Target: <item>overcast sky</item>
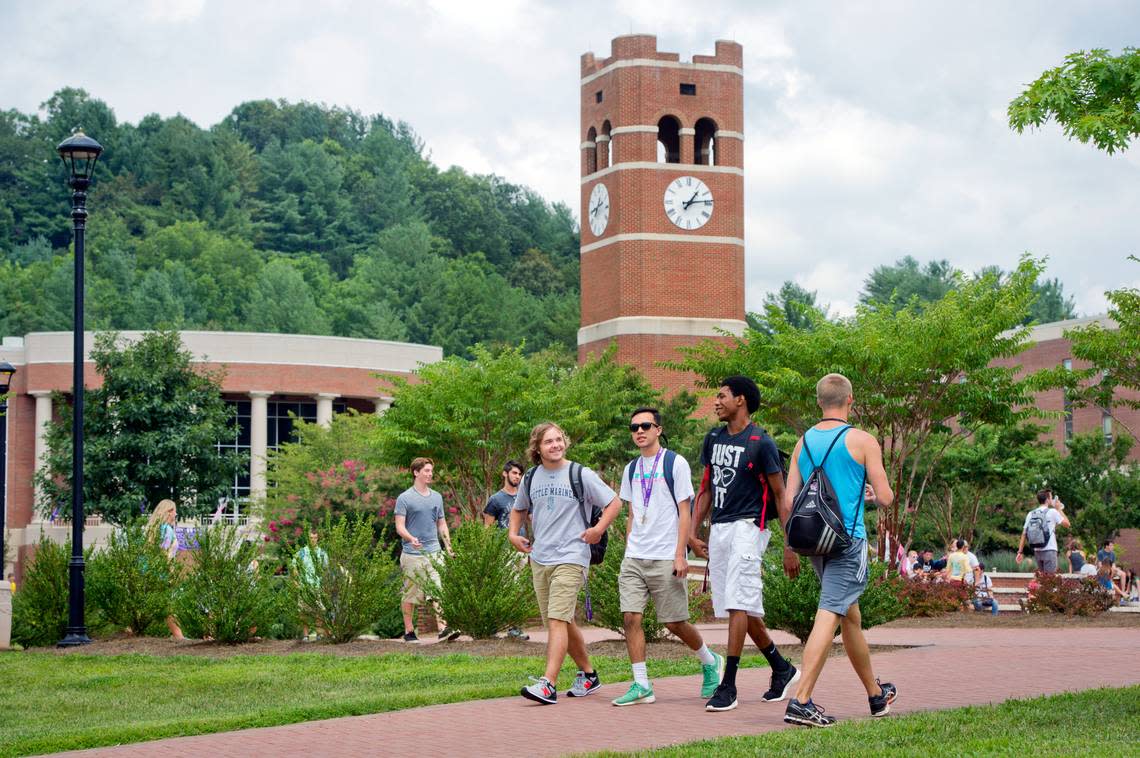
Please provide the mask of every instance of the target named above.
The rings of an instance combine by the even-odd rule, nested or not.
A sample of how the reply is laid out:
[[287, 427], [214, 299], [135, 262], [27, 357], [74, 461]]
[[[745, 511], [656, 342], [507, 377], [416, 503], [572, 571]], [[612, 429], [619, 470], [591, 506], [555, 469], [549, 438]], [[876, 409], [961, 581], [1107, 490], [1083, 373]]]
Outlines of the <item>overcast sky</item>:
[[1018, 137], [1006, 124], [1005, 106], [1022, 88], [1073, 50], [1140, 44], [1140, 4], [1133, 2], [734, 2], [615, 0], [608, 2], [332, 0], [104, 0], [98, 3], [1, 0], [0, 107], [31, 112], [62, 86], [81, 86], [113, 107], [119, 119], [135, 123], [147, 113], [183, 114], [205, 127], [217, 123], [239, 102], [261, 98], [317, 101], [407, 120], [423, 138], [437, 164], [504, 176], [579, 210], [579, 56], [588, 50], [607, 57], [612, 37], [632, 32], [657, 34], [660, 51], [711, 55], [716, 38], [734, 39], [745, 47], [747, 307], [758, 309], [765, 293], [792, 278], [841, 312], [849, 312], [867, 273], [908, 253], [923, 261], [942, 257], [968, 272], [990, 263], [1012, 268], [1023, 251], [1048, 257], [1048, 276], [1060, 276], [1082, 315], [1104, 311], [1104, 289], [1140, 284], [1140, 266], [1125, 259], [1140, 252], [1140, 145], [1116, 157], [1065, 139], [1055, 125]]

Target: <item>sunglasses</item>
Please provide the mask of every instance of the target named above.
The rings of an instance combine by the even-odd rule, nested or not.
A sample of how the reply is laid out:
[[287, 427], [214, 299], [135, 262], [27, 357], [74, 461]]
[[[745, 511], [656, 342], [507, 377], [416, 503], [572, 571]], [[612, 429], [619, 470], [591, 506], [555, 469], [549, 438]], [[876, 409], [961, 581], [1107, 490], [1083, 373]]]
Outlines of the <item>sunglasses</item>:
[[638, 423], [632, 423], [628, 425], [631, 432], [635, 432], [639, 430], [643, 431], [647, 431], [659, 425], [652, 422], [642, 422]]

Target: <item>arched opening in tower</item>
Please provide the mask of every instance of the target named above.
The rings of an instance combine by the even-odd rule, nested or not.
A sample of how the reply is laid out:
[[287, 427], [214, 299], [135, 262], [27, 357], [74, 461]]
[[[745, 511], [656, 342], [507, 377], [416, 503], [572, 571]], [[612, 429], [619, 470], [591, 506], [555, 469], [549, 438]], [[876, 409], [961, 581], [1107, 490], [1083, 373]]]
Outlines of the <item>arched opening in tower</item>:
[[597, 171], [597, 153], [596, 149], [597, 131], [593, 126], [587, 132], [585, 149], [586, 153], [586, 175], [591, 174]]
[[712, 166], [716, 165], [716, 137], [717, 125], [713, 119], [705, 117], [698, 120], [695, 125], [695, 141], [694, 164]]
[[613, 165], [613, 153], [611, 128], [611, 124], [609, 120], [605, 120], [602, 126], [598, 147], [599, 155], [598, 163], [601, 168], [605, 168]]
[[677, 118], [670, 116], [664, 116], [658, 122], [657, 163], [680, 163], [680, 124]]

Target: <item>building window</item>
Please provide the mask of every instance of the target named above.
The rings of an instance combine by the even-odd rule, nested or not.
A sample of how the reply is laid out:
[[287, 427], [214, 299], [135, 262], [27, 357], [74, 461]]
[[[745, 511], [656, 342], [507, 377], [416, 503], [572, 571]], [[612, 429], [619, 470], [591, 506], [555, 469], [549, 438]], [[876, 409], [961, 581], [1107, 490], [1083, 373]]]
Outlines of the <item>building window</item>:
[[584, 148], [586, 152], [586, 164], [585, 173], [588, 175], [597, 171], [597, 153], [596, 146], [597, 132], [594, 127], [590, 127], [586, 136], [586, 144]]
[[[1065, 442], [1069, 442], [1073, 436], [1073, 418], [1072, 401], [1067, 391], [1063, 391], [1063, 398], [1064, 426], [1064, 438]], [[1064, 359], [1062, 365], [1065, 370], [1072, 370], [1072, 359]]]
[[1106, 444], [1111, 444], [1113, 441], [1113, 418], [1109, 411], [1102, 409], [1102, 430]]
[[658, 124], [657, 163], [680, 163], [680, 123], [674, 116], [666, 116], [661, 118]]
[[680, 94], [687, 96], [694, 96], [697, 94], [696, 85], [695, 83], [680, 83]]
[[603, 101], [603, 91], [597, 91], [595, 95], [595, 102], [598, 103], [602, 103]]
[[[234, 451], [241, 456], [242, 464], [234, 478], [230, 496], [234, 503], [228, 511], [236, 519], [239, 515], [238, 504], [248, 499], [250, 492], [250, 480], [249, 463], [251, 447], [251, 403], [247, 400], [227, 400], [228, 404], [235, 407], [235, 414], [232, 437], [228, 437], [217, 444], [218, 451]], [[316, 403], [307, 401], [271, 400], [267, 401], [267, 450], [277, 450], [283, 443], [295, 441], [294, 418], [312, 423], [316, 421]], [[344, 401], [333, 402], [333, 414], [346, 412], [347, 406]]]
[[695, 136], [694, 163], [698, 165], [706, 165], [711, 166], [716, 165], [716, 138], [717, 124], [710, 118], [705, 117], [698, 120], [695, 125]]

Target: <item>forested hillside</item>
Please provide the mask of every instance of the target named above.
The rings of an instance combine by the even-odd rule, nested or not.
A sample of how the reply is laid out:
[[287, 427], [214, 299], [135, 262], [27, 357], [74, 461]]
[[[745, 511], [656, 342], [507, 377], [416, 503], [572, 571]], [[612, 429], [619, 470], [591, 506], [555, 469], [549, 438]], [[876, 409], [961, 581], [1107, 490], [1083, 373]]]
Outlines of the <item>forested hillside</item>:
[[555, 345], [572, 350], [578, 325], [578, 231], [570, 210], [495, 176], [471, 176], [459, 168], [439, 169], [409, 124], [325, 105], [264, 101], [239, 104], [221, 123], [205, 129], [182, 117], [147, 116], [137, 124], [119, 123], [110, 106], [79, 89], [62, 89], [36, 114], [0, 110], [0, 335], [72, 328], [72, 269], [69, 193], [55, 146], [80, 127], [106, 147], [90, 196], [87, 241], [87, 324], [90, 329], [148, 329], [158, 327], [326, 334], [440, 344], [448, 354], [463, 354], [473, 343], [516, 343], [525, 338], [528, 351]]

